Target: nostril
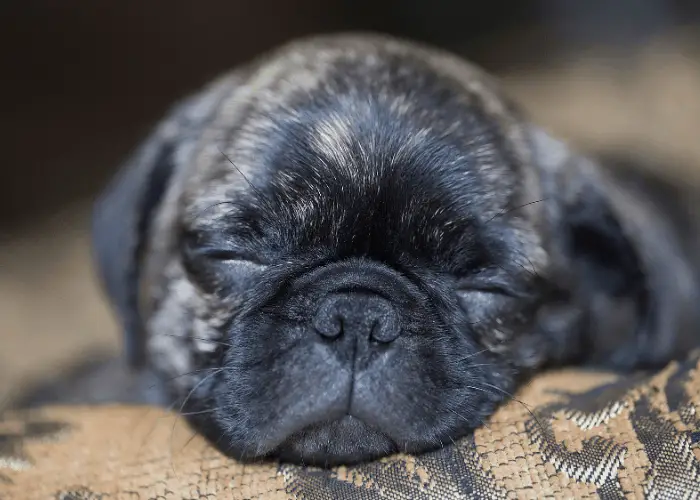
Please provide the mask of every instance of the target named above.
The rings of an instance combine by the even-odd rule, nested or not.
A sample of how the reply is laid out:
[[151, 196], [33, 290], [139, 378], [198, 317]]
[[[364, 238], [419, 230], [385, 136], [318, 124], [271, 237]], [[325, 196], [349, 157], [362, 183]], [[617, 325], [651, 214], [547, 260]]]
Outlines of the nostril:
[[400, 336], [401, 328], [397, 315], [392, 309], [387, 309], [375, 319], [370, 334], [370, 339], [375, 342], [380, 343], [390, 343], [396, 340]]
[[328, 311], [324, 311], [322, 310], [316, 315], [313, 321], [313, 325], [315, 329], [321, 336], [331, 340], [337, 338], [342, 334], [344, 325], [342, 316], [336, 312], [328, 314]]
[[327, 296], [322, 300], [311, 321], [312, 326], [320, 336], [328, 340], [333, 340], [345, 335], [349, 335], [358, 340], [374, 343], [391, 343], [400, 336], [401, 328], [399, 317], [393, 306], [387, 301], [377, 296], [351, 293], [353, 294], [335, 294]]

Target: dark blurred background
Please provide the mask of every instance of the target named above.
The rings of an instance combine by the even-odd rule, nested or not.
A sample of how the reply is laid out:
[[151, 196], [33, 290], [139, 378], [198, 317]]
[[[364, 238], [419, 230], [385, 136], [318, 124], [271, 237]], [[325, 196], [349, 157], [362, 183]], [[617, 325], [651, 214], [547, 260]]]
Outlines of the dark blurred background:
[[0, 3], [1, 118], [0, 209], [0, 396], [50, 377], [86, 358], [117, 352], [119, 335], [92, 277], [85, 224], [91, 200], [118, 165], [174, 100], [192, 91], [216, 75], [292, 37], [313, 33], [355, 30], [382, 31], [437, 44], [461, 54], [500, 76], [513, 96], [528, 110], [534, 119], [583, 149], [612, 150], [660, 160], [669, 173], [696, 182], [700, 179], [700, 4], [697, 0], [524, 0], [479, 2], [466, 0], [100, 0], [5, 0]]

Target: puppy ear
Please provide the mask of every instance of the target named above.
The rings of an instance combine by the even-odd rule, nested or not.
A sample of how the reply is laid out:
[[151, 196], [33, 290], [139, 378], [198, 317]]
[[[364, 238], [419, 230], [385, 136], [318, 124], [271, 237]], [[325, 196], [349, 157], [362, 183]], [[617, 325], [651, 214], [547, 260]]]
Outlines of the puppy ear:
[[612, 177], [591, 159], [578, 155], [561, 142], [553, 138], [541, 129], [533, 126], [531, 130], [535, 164], [539, 170], [550, 237], [555, 250], [569, 264], [573, 262], [586, 278], [588, 283], [614, 297], [626, 295], [638, 289], [642, 275], [642, 264], [636, 245], [634, 228], [630, 227], [628, 217], [635, 215], [629, 212], [638, 208], [623, 198], [626, 193], [619, 191]]
[[183, 154], [197, 137], [218, 102], [219, 96], [226, 88], [226, 84], [220, 84], [218, 89], [211, 89], [178, 104], [156, 128], [149, 138], [141, 145], [107, 186], [94, 205], [91, 227], [93, 254], [97, 274], [121, 325], [125, 339], [125, 350], [128, 363], [134, 367], [144, 366], [146, 354], [146, 343], [143, 320], [139, 312], [139, 288], [142, 258], [151, 225], [178, 165], [184, 163]]
[[94, 205], [91, 227], [93, 254], [98, 276], [119, 320], [124, 334], [127, 360], [134, 367], [142, 366], [145, 359], [145, 339], [142, 322], [138, 308], [138, 289], [141, 255], [150, 223], [166, 189], [173, 170], [174, 137], [162, 133], [156, 134], [142, 145], [111, 181]]
[[[550, 251], [560, 270], [560, 280], [568, 282], [588, 316], [585, 338], [581, 339], [588, 358], [626, 368], [634, 366], [661, 364], [669, 358], [675, 342], [673, 338], [686, 309], [693, 301], [692, 273], [683, 254], [678, 237], [660, 211], [649, 199], [611, 170], [607, 170], [593, 160], [577, 154], [542, 130], [533, 126], [530, 130], [533, 158], [540, 177]], [[634, 335], [624, 338], [624, 332], [631, 330]]]

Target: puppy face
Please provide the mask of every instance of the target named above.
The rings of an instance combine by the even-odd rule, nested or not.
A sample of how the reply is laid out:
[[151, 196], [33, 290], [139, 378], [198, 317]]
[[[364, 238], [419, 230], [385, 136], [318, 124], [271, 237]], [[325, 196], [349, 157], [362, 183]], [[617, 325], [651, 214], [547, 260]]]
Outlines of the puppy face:
[[[520, 373], [576, 351], [587, 309], [575, 300], [593, 286], [572, 286], [581, 272], [590, 274], [601, 247], [610, 259], [621, 258], [619, 294], [604, 289], [597, 295], [636, 305], [639, 259], [603, 193], [592, 189], [585, 168], [562, 169], [570, 153], [546, 136], [518, 119], [489, 77], [450, 56], [412, 44], [378, 37], [332, 37], [298, 42], [222, 79], [177, 108], [136, 155], [97, 207], [95, 219], [96, 253], [104, 281], [127, 330], [131, 357], [151, 364], [168, 382], [173, 400], [198, 430], [227, 453], [240, 458], [275, 456], [290, 461], [328, 465], [366, 460], [399, 451], [418, 452], [446, 444], [482, 424], [499, 402], [512, 393]], [[574, 265], [576, 228], [588, 229], [602, 243]], [[577, 206], [584, 191], [600, 213], [589, 214]], [[611, 235], [599, 230], [607, 221]], [[632, 332], [634, 321], [620, 324]]]

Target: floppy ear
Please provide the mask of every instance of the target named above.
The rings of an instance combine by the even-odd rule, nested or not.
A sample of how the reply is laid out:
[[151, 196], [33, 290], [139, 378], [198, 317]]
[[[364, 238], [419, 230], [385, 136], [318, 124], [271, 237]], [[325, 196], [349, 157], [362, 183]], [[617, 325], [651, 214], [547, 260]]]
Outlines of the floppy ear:
[[156, 209], [166, 189], [173, 170], [174, 137], [161, 137], [157, 134], [135, 152], [133, 156], [111, 181], [94, 205], [91, 230], [92, 236], [93, 254], [98, 276], [117, 316], [125, 337], [126, 356], [129, 364], [135, 367], [141, 366], [145, 359], [145, 339], [142, 322], [138, 308], [138, 286], [140, 275], [140, 264], [143, 245]]
[[691, 279], [692, 273], [684, 256], [678, 238], [668, 221], [650, 199], [631, 184], [623, 182], [616, 172], [604, 168], [593, 160], [574, 153], [564, 144], [554, 139], [534, 125], [530, 130], [531, 142], [543, 192], [549, 247], [563, 274], [588, 315], [586, 333], [581, 346], [593, 360], [612, 364], [624, 368], [643, 365], [657, 365], [667, 361], [676, 343], [675, 337], [682, 321], [695, 296]]
[[643, 264], [640, 258], [636, 231], [628, 218], [634, 218], [632, 211], [641, 208], [622, 198], [627, 194], [618, 190], [613, 178], [595, 162], [572, 151], [563, 143], [553, 138], [541, 129], [532, 126], [534, 161], [539, 170], [548, 225], [552, 244], [563, 259], [586, 277], [586, 282], [614, 297], [625, 296], [638, 290], [643, 281]]
[[226, 85], [219, 88], [185, 100], [176, 106], [132, 156], [107, 186], [94, 205], [91, 225], [93, 256], [99, 279], [113, 307], [124, 334], [127, 362], [134, 367], [143, 366], [146, 357], [145, 348], [146, 343], [143, 321], [139, 312], [139, 287], [142, 258], [152, 221], [165, 194], [178, 164], [182, 163], [181, 154], [196, 137], [218, 102], [218, 95]]

